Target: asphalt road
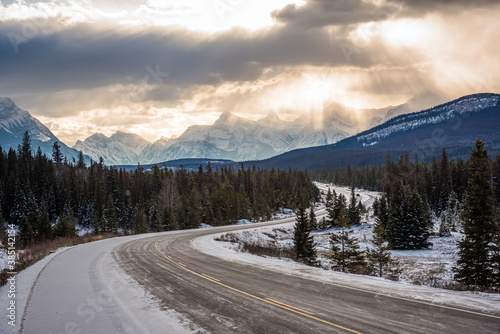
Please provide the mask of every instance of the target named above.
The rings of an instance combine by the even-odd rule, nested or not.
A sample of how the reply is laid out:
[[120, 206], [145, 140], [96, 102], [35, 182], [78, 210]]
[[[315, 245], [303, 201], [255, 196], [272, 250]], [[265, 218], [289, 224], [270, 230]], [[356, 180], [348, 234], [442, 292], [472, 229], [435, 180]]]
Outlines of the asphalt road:
[[[31, 291], [27, 308], [22, 316], [20, 332], [25, 334], [38, 333], [46, 334], [119, 333], [346, 333], [500, 333], [500, 318], [469, 311], [446, 308], [320, 282], [302, 277], [229, 261], [200, 252], [191, 244], [194, 238], [217, 232], [247, 229], [248, 225], [115, 238], [71, 248], [53, 258], [40, 273]], [[19, 329], [0, 327], [0, 333], [15, 333]], [[264, 223], [258, 225], [265, 226], [277, 223]]]
[[[163, 307], [173, 309], [187, 317], [192, 323], [210, 333], [496, 333], [500, 333], [500, 317], [493, 317], [470, 312], [423, 304], [355, 289], [348, 289], [282, 273], [227, 261], [200, 252], [193, 247], [191, 241], [196, 237], [212, 233], [214, 230], [200, 230], [133, 241], [120, 246], [112, 252], [115, 259], [126, 272], [160, 300]], [[230, 227], [227, 231], [249, 227]]]

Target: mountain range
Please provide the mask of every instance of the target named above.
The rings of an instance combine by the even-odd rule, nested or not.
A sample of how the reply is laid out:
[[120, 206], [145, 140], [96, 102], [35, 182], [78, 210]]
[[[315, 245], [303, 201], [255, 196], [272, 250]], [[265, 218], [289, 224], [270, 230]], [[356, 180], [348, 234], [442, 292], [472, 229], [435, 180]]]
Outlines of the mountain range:
[[134, 166], [139, 162], [143, 165], [183, 159], [193, 159], [227, 161], [246, 161], [247, 166], [254, 164], [265, 168], [276, 167], [286, 168], [293, 167], [305, 169], [352, 165], [376, 165], [383, 164], [388, 153], [394, 158], [401, 154], [418, 155], [420, 160], [428, 160], [440, 155], [442, 148], [446, 148], [450, 158], [461, 157], [466, 158], [476, 137], [480, 136], [487, 141], [487, 147], [493, 155], [500, 151], [500, 95], [486, 93], [466, 96], [444, 104], [418, 112], [406, 113], [411, 108], [408, 104], [382, 109], [357, 110], [337, 104], [329, 104], [318, 117], [303, 116], [293, 121], [283, 121], [274, 112], [257, 121], [249, 120], [225, 111], [213, 125], [197, 125], [189, 127], [180, 137], [168, 139], [163, 138], [153, 143], [149, 142], [137, 135], [119, 132], [109, 137], [102, 134], [95, 134], [83, 141], [78, 141], [73, 148], [66, 146], [45, 126], [26, 111], [19, 108], [9, 98], [0, 98], [0, 144], [3, 149], [16, 148], [21, 142], [25, 130], [30, 133], [33, 148], [40, 146], [44, 154], [51, 156], [53, 142], [60, 142], [63, 155], [76, 159], [79, 149], [95, 161], [102, 157], [107, 165]]
[[319, 116], [302, 116], [293, 121], [282, 120], [274, 113], [255, 121], [240, 117], [230, 112], [225, 112], [211, 125], [196, 125], [189, 127], [180, 137], [168, 139], [162, 138], [151, 144], [137, 135], [118, 132], [110, 137], [96, 133], [83, 141], [78, 141], [74, 147], [96, 160], [103, 157], [105, 163], [112, 165], [134, 165], [139, 162], [144, 165], [179, 159], [220, 159], [238, 161], [266, 159], [294, 149], [332, 144], [386, 120], [395, 115], [410, 111], [406, 105], [381, 109], [368, 109], [360, 110], [333, 103], [327, 106]]
[[455, 100], [423, 111], [406, 114], [395, 117], [377, 126], [331, 145], [294, 150], [262, 161], [248, 161], [246, 165], [255, 165], [265, 168], [286, 168], [293, 167], [301, 169], [315, 169], [329, 167], [379, 165], [383, 165], [388, 154], [394, 159], [401, 155], [408, 154], [412, 157], [418, 155], [419, 160], [428, 161], [440, 156], [443, 148], [447, 150], [448, 159], [459, 158], [467, 159], [476, 138], [480, 137], [486, 141], [486, 147], [492, 157], [500, 153], [500, 95], [496, 94], [485, 93], [465, 96]]

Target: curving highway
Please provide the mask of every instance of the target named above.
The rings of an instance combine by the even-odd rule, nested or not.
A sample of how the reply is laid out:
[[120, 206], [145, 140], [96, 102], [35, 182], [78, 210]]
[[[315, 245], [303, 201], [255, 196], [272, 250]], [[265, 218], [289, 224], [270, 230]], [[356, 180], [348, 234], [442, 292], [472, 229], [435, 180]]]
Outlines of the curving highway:
[[145, 239], [124, 244], [114, 251], [116, 259], [130, 276], [143, 284], [149, 292], [161, 300], [165, 308], [172, 308], [185, 315], [193, 323], [210, 333], [445, 333], [498, 333], [500, 329], [500, 318], [424, 304], [354, 289], [348, 289], [278, 272], [226, 261], [200, 252], [192, 246], [192, 239], [214, 232], [210, 231], [195, 231], [189, 233]]
[[[31, 291], [28, 304], [21, 322], [20, 333], [247, 333], [489, 333], [500, 333], [500, 316], [490, 315], [427, 304], [322, 282], [277, 271], [227, 260], [203, 253], [193, 246], [193, 239], [218, 232], [248, 229], [248, 225], [184, 231], [110, 239], [71, 248], [53, 258], [44, 268]], [[287, 222], [285, 221], [257, 224], [261, 227]]]

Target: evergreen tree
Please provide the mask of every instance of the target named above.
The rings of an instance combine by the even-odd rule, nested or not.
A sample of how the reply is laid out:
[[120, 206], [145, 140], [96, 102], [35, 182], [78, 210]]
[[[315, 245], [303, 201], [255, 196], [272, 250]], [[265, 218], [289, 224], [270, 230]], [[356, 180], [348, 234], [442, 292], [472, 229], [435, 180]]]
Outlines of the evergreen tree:
[[330, 188], [328, 188], [328, 191], [325, 200], [326, 209], [327, 213], [327, 223], [330, 227], [331, 226], [333, 225], [335, 220], [337, 219], [335, 209], [335, 204], [337, 197], [336, 193], [334, 190], [332, 194], [332, 192]]
[[134, 234], [139, 234], [146, 233], [148, 232], [148, 228], [146, 222], [146, 218], [143, 210], [141, 209], [136, 215], [134, 221]]
[[170, 206], [166, 206], [163, 212], [162, 221], [162, 227], [164, 231], [178, 230], [179, 228], [178, 223], [173, 213], [173, 211], [171, 207]]
[[364, 255], [360, 249], [358, 239], [352, 236], [351, 224], [345, 208], [342, 208], [335, 224], [341, 229], [337, 232], [330, 233], [330, 238], [331, 252], [330, 257], [333, 263], [333, 268], [345, 272], [358, 272], [363, 270], [366, 266]]
[[[497, 230], [497, 232], [494, 237], [491, 246], [491, 285], [497, 292], [500, 291], [500, 231]], [[500, 222], [498, 219], [497, 222]]]
[[[2, 208], [1, 201], [0, 202], [0, 242], [2, 241], [6, 234], [5, 223], [2, 212]], [[1, 147], [0, 148], [0, 155], [2, 154]]]
[[40, 241], [46, 240], [52, 238], [52, 227], [51, 222], [48, 215], [45, 203], [43, 201], [39, 210], [37, 210], [35, 228], [34, 234], [35, 240]]
[[378, 211], [376, 215], [377, 219], [377, 223], [381, 224], [381, 225], [384, 229], [384, 231], [387, 227], [387, 225], [389, 218], [389, 211], [387, 201], [385, 195], [382, 195], [378, 201], [377, 211]]
[[340, 217], [342, 210], [344, 210], [348, 216], [347, 209], [348, 211], [346, 197], [342, 194], [340, 194], [336, 197], [333, 210], [333, 218], [334, 218], [333, 222], [333, 226], [335, 226], [339, 227], [339, 225], [337, 225], [337, 222]]
[[19, 224], [19, 231], [20, 237], [19, 237], [21, 245], [23, 246], [27, 246], [28, 245], [34, 241], [34, 233], [32, 224], [30, 223], [27, 214], [20, 219]]
[[246, 194], [246, 192], [243, 184], [241, 184], [239, 188], [239, 191], [237, 197], [238, 197], [239, 207], [239, 218], [242, 219], [250, 219], [250, 208], [251, 204]]
[[439, 230], [440, 236], [450, 236], [452, 231], [456, 232], [461, 226], [461, 205], [458, 200], [455, 192], [451, 191], [447, 202], [446, 209], [441, 216], [440, 232]]
[[116, 215], [116, 210], [113, 202], [113, 198], [110, 194], [108, 197], [107, 204], [104, 210], [104, 227], [106, 232], [111, 233], [117, 233], [118, 231], [118, 227]]
[[316, 248], [313, 237], [311, 234], [310, 225], [307, 215], [306, 210], [303, 205], [300, 205], [297, 211], [296, 223], [294, 229], [294, 247], [297, 259], [298, 259], [309, 265], [317, 265], [316, 254]]
[[384, 237], [385, 231], [381, 223], [378, 223], [375, 227], [373, 233], [373, 237], [371, 241], [373, 248], [368, 249], [367, 255], [370, 265], [372, 272], [377, 273], [378, 277], [383, 277], [384, 272], [387, 267], [391, 262], [391, 256], [389, 250], [390, 248]]
[[431, 220], [429, 214], [429, 210], [416, 191], [411, 189], [407, 186], [397, 185], [390, 202], [389, 215], [386, 231], [386, 237], [392, 249], [426, 249], [429, 245], [428, 240], [430, 233]]
[[316, 217], [316, 215], [314, 210], [315, 208], [313, 204], [310, 208], [309, 217], [309, 229], [312, 231], [318, 229], [318, 223]]
[[469, 194], [464, 202], [463, 217], [463, 229], [464, 237], [459, 243], [459, 257], [455, 271], [455, 279], [471, 288], [485, 289], [490, 287], [493, 279], [492, 256], [492, 251], [493, 241], [497, 232], [498, 227], [495, 221], [494, 208], [494, 196], [492, 184], [490, 182], [490, 162], [488, 154], [484, 148], [485, 144], [484, 141], [477, 139], [475, 143], [475, 148], [470, 152], [469, 169]]
[[58, 142], [54, 142], [52, 150], [52, 158], [54, 163], [59, 166], [62, 164], [63, 160], [63, 155], [61, 151], [61, 147], [59, 143]]
[[67, 238], [74, 237], [76, 234], [76, 219], [73, 214], [73, 213], [70, 208], [70, 210], [69, 215], [65, 216], [60, 216], [58, 221], [55, 227], [54, 228], [54, 236], [57, 238]]
[[356, 225], [360, 224], [361, 220], [360, 210], [356, 196], [354, 187], [352, 187], [351, 190], [351, 196], [349, 205], [348, 210], [348, 215], [350, 222], [351, 225]]
[[84, 157], [83, 152], [80, 150], [78, 154], [77, 167], [81, 169], [82, 169], [86, 167], [86, 165]]

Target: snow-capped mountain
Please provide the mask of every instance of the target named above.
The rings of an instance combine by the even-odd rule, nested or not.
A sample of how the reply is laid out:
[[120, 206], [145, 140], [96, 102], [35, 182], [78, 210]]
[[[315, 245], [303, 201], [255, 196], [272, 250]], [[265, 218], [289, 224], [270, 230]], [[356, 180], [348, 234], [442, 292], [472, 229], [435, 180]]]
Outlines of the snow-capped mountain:
[[417, 154], [420, 160], [430, 160], [434, 157], [439, 157], [444, 147], [450, 159], [459, 157], [466, 159], [476, 138], [480, 137], [486, 140], [487, 148], [492, 156], [500, 153], [500, 94], [485, 93], [466, 96], [438, 106], [418, 112], [397, 116], [377, 126], [331, 145], [294, 150], [261, 162], [255, 163], [263, 167], [278, 167], [317, 168], [353, 165], [378, 165], [383, 164], [388, 153], [394, 158], [407, 153], [412, 157]]
[[27, 111], [19, 108], [11, 99], [4, 97], [0, 97], [0, 144], [3, 150], [7, 150], [11, 148], [17, 149], [17, 146], [21, 143], [26, 130], [30, 135], [32, 148], [35, 152], [39, 146], [43, 153], [48, 156], [52, 156], [52, 147], [55, 141], [61, 145], [61, 152], [70, 160], [73, 158], [77, 159], [79, 151], [70, 148], [59, 140], [49, 129]]
[[[197, 158], [202, 159], [221, 159], [238, 161], [259, 160], [269, 158], [294, 149], [332, 144], [368, 128], [371, 124], [380, 122], [393, 113], [390, 108], [369, 110], [359, 110], [332, 103], [326, 107], [320, 115], [308, 116], [304, 115], [293, 121], [282, 121], [274, 112], [257, 121], [245, 119], [229, 112], [222, 113], [218, 120], [211, 125], [197, 125], [189, 127], [182, 135], [176, 138], [162, 138], [154, 143], [150, 143], [138, 135], [120, 132], [108, 137], [98, 132], [83, 141], [78, 141], [72, 149], [61, 143], [63, 153], [70, 158], [76, 158], [79, 150], [97, 162], [102, 157], [107, 165], [135, 165], [139, 163], [144, 165], [179, 159]], [[0, 103], [0, 143], [4, 148], [15, 147], [21, 142], [22, 136], [27, 129], [30, 133], [35, 147], [40, 146], [45, 154], [50, 155], [53, 142], [59, 141], [50, 130], [26, 111], [19, 109], [9, 98], [1, 98]]]
[[73, 148], [80, 150], [89, 156], [95, 161], [99, 161], [100, 157], [104, 158], [104, 163], [110, 165], [135, 165], [140, 161], [139, 157], [142, 152], [152, 144], [138, 135], [118, 131], [109, 138], [103, 134], [97, 133], [89, 137], [83, 141], [77, 141]]
[[[379, 123], [387, 119], [387, 115], [392, 115], [391, 108], [367, 110], [358, 110], [337, 104], [331, 104], [325, 109], [320, 117], [309, 117], [305, 115], [293, 121], [283, 121], [274, 112], [259, 120], [254, 121], [243, 118], [228, 112], [222, 113], [219, 119], [212, 125], [197, 125], [189, 127], [182, 135], [174, 139], [161, 138], [143, 151], [139, 158], [142, 164], [148, 164], [178, 159], [193, 158], [227, 159], [236, 161], [257, 160], [265, 159], [294, 149], [332, 144], [366, 129], [373, 123]], [[396, 114], [402, 113], [405, 109], [401, 108]]]

